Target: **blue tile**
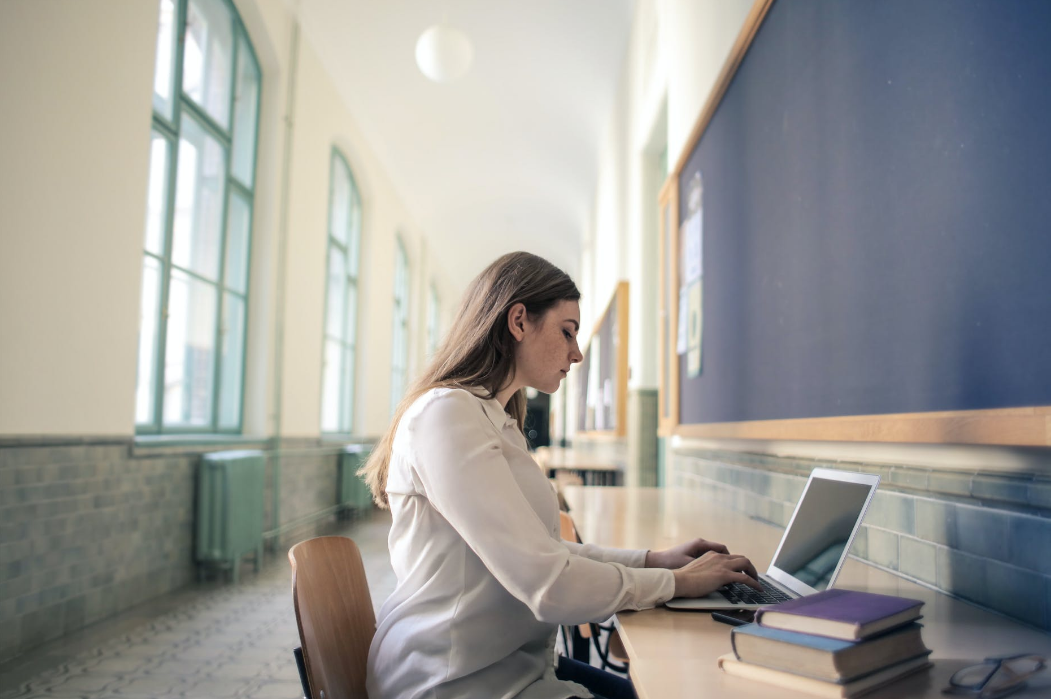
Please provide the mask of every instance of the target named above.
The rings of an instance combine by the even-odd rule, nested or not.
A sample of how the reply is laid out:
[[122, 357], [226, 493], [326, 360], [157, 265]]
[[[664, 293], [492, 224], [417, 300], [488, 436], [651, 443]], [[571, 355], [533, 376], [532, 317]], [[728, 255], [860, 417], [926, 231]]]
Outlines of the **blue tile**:
[[1044, 577], [1045, 589], [1044, 600], [1045, 608], [1047, 611], [1045, 621], [1045, 629], [1051, 631], [1051, 577]]
[[1038, 478], [1029, 486], [1029, 499], [1028, 501], [1030, 505], [1051, 511], [1051, 480]]
[[928, 486], [928, 479], [929, 471], [922, 469], [907, 467], [895, 467], [891, 469], [889, 481], [894, 484], [920, 490], [927, 490]]
[[893, 532], [869, 526], [868, 537], [868, 560], [878, 565], [894, 570], [898, 570], [899, 560], [899, 535]]
[[851, 544], [850, 553], [860, 558], [868, 560], [868, 527], [861, 526]]
[[966, 553], [1006, 562], [1012, 561], [1012, 544], [1010, 536], [1010, 520], [1012, 516], [1008, 513], [998, 510], [961, 505], [956, 508], [956, 547]]
[[907, 575], [932, 585], [937, 585], [936, 547], [932, 544], [909, 537], [901, 537], [900, 542], [899, 565], [899, 571]]
[[972, 496], [978, 500], [1001, 502], [1024, 505], [1028, 504], [1031, 478], [1015, 478], [998, 475], [975, 475], [972, 481]]
[[1033, 592], [1045, 587], [1046, 579], [1038, 574], [1012, 566], [989, 561], [986, 568], [986, 599], [985, 604], [991, 608], [1015, 618], [1040, 627], [1047, 626], [1047, 599]]
[[914, 498], [910, 496], [888, 491], [877, 491], [865, 515], [865, 521], [875, 526], [901, 533], [910, 534], [915, 533], [915, 521]]
[[922, 498], [917, 498], [914, 503], [915, 511], [915, 533], [918, 538], [934, 543], [952, 547], [956, 547], [956, 505], [944, 501]]
[[982, 604], [985, 597], [987, 559], [968, 555], [950, 548], [938, 547], [937, 552], [937, 584], [939, 588], [966, 599]]
[[1010, 525], [1010, 536], [1012, 543], [1012, 563], [1021, 567], [1038, 572], [1045, 575], [1051, 575], [1051, 519], [1024, 515], [1016, 515], [1011, 518]]
[[971, 495], [971, 482], [973, 475], [972, 473], [967, 473], [933, 471], [929, 474], [928, 483], [928, 488], [931, 492], [942, 493], [959, 496], [968, 497]]

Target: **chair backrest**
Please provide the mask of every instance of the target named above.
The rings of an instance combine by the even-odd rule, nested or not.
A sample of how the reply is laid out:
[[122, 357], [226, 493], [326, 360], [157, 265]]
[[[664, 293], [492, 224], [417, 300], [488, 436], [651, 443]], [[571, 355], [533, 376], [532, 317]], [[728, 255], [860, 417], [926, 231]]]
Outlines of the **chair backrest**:
[[350, 699], [366, 697], [365, 681], [368, 652], [375, 632], [376, 620], [360, 552], [354, 541], [345, 537], [330, 536], [311, 539], [293, 546], [288, 553], [293, 573], [293, 598], [308, 680], [313, 699]]
[[560, 510], [560, 535], [563, 540], [580, 543], [581, 541], [575, 527], [572, 517], [566, 512]]

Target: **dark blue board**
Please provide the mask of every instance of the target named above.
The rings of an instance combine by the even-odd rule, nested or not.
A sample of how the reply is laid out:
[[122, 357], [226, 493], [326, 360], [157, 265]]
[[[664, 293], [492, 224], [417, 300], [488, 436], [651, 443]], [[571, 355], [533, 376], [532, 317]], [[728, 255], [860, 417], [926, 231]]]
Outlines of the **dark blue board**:
[[689, 180], [700, 169], [704, 185], [703, 374], [688, 380], [684, 355], [680, 358], [681, 424], [1051, 405], [1051, 2], [974, 0], [780, 0], [772, 6], [716, 112], [680, 174], [680, 222], [685, 218]]

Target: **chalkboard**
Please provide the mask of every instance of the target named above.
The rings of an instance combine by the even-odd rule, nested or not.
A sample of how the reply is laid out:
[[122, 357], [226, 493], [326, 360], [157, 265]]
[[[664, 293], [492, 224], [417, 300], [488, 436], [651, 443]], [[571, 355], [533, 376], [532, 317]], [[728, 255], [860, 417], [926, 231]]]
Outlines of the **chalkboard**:
[[577, 429], [581, 432], [600, 432], [624, 435], [626, 428], [627, 341], [628, 282], [620, 282], [606, 309], [601, 316], [583, 353], [583, 359], [574, 372], [578, 375], [577, 394], [578, 405], [577, 416]]
[[[1051, 405], [1051, 3], [1035, 0], [881, 0], [877, 2], [778, 1], [771, 3], [713, 112], [677, 165], [678, 255], [686, 254], [683, 226], [691, 214], [689, 192], [702, 184], [703, 255], [702, 364], [689, 366], [688, 353], [678, 354], [679, 423], [712, 423], [990, 409]], [[697, 261], [682, 259], [674, 285], [679, 287], [683, 268]]]

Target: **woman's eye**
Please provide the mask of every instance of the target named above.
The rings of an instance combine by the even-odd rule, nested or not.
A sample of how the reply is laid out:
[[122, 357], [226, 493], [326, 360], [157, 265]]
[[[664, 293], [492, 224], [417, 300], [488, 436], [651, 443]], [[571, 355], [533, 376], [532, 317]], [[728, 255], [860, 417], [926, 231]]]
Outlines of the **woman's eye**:
[[565, 330], [563, 330], [563, 333], [567, 340], [571, 340], [572, 338], [569, 332]]

